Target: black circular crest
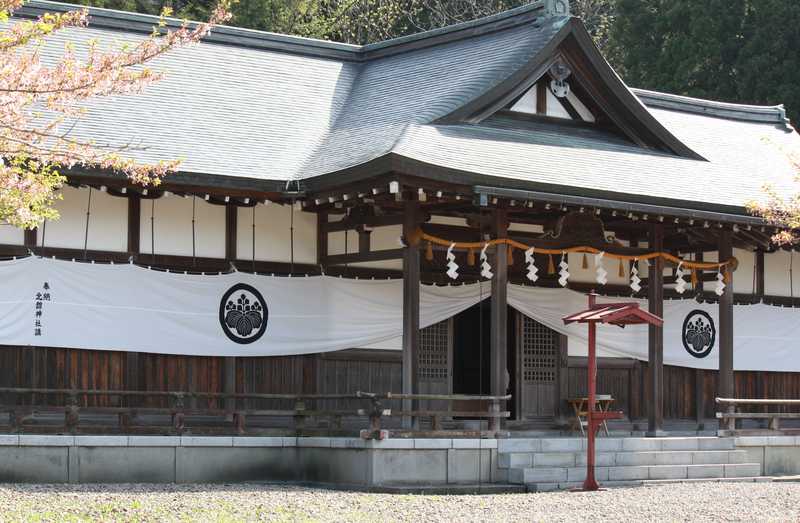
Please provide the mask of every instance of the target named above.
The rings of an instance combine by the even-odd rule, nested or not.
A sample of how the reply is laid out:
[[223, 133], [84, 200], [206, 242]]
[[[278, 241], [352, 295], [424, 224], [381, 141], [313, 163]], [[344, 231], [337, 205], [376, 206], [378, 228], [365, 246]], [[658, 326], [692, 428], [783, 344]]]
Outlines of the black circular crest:
[[240, 283], [231, 287], [222, 297], [219, 310], [219, 320], [223, 331], [229, 339], [240, 344], [247, 344], [257, 341], [265, 332], [268, 319], [268, 310], [266, 302], [260, 292], [250, 285]]
[[716, 335], [716, 331], [714, 322], [711, 316], [703, 310], [692, 310], [686, 317], [683, 323], [682, 332], [682, 338], [683, 346], [689, 354], [697, 358], [704, 358], [709, 355], [712, 350], [715, 343]]

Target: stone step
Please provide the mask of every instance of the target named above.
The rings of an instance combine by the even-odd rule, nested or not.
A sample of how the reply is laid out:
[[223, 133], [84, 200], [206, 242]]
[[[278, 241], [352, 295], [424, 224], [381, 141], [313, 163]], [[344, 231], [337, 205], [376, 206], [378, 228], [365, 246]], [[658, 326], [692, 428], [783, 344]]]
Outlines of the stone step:
[[[601, 452], [605, 451], [612, 452], [670, 451], [713, 450], [735, 450], [735, 438], [705, 437], [672, 437], [646, 438], [632, 437], [626, 438], [602, 437], [596, 439], [596, 451]], [[561, 438], [512, 438], [498, 440], [498, 450], [499, 454], [508, 453], [539, 452], [548, 453], [585, 451], [587, 443], [586, 438], [576, 438], [565, 437]]]
[[[657, 451], [597, 452], [595, 464], [599, 466], [663, 465], [719, 464], [742, 463], [747, 459], [747, 452], [743, 450], [692, 450], [690, 451]], [[585, 450], [575, 452], [514, 452], [498, 454], [498, 468], [565, 467], [585, 466], [587, 458]]]
[[[723, 482], [764, 482], [775, 481], [777, 478], [773, 478], [758, 476], [744, 476], [746, 477], [724, 478], [709, 478], [689, 479], [667, 480], [639, 480], [617, 481], [606, 481], [600, 482], [601, 488], [615, 488], [624, 487], [656, 485], [680, 483]], [[572, 489], [578, 489], [582, 487], [582, 482], [566, 482], [564, 483], [534, 483], [526, 485], [528, 492], [543, 492]]]
[[[595, 476], [598, 481], [629, 481], [678, 479], [715, 478], [728, 478], [757, 476], [761, 474], [761, 465], [757, 463], [729, 463], [725, 464], [656, 465], [608, 466], [599, 466], [595, 468]], [[534, 484], [580, 482], [585, 479], [586, 467], [533, 467], [529, 468], [510, 468], [508, 482], [515, 483]]]

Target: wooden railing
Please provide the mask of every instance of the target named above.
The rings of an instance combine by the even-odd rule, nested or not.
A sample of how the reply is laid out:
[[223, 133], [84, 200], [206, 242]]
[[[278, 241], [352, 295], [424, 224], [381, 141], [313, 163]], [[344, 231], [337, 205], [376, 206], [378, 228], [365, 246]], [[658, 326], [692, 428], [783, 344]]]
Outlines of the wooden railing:
[[[512, 396], [491, 396], [408, 394], [357, 392], [353, 394], [282, 394], [193, 392], [23, 388], [0, 388], [0, 412], [9, 415], [9, 429], [13, 432], [61, 431], [71, 433], [131, 433], [154, 432], [180, 435], [188, 431], [195, 433], [212, 433], [220, 430], [198, 421], [187, 428], [187, 418], [217, 418], [217, 428], [222, 421], [222, 432], [241, 434], [264, 433], [265, 430], [247, 427], [247, 418], [283, 418], [290, 420], [279, 430], [297, 435], [348, 432], [342, 426], [343, 418], [369, 418], [369, 428], [360, 431], [361, 438], [381, 439], [391, 434], [397, 436], [457, 436], [496, 437], [500, 430], [501, 420], [510, 416], [509, 411], [501, 411], [501, 404]], [[427, 400], [478, 402], [479, 408], [467, 411], [416, 409], [407, 411], [385, 408], [385, 402], [411, 400], [414, 404]], [[488, 419], [488, 430], [463, 430], [457, 427], [443, 429], [443, 421], [459, 417]], [[314, 408], [313, 404], [344, 400], [362, 403], [364, 408]], [[400, 416], [411, 421], [403, 428], [384, 428], [383, 420]], [[266, 401], [292, 404], [292, 408], [255, 408], [252, 403]], [[54, 414], [63, 415], [63, 425], [43, 425], [42, 421]], [[97, 417], [116, 416], [117, 423], [97, 422]], [[431, 419], [431, 429], [420, 429], [420, 419]], [[169, 406], [140, 406], [144, 403], [165, 403]], [[324, 419], [329, 423], [324, 428], [313, 422]], [[196, 407], [197, 400], [205, 400], [207, 407]], [[106, 405], [92, 406], [101, 398]], [[95, 419], [95, 425], [86, 425], [93, 415]], [[480, 406], [488, 403], [488, 410], [481, 410]], [[162, 422], [165, 417], [171, 421], [168, 425]]]
[[[800, 412], [778, 412], [774, 407], [800, 407], [800, 399], [752, 399], [716, 398], [716, 402], [722, 412], [716, 412], [716, 417], [721, 420], [720, 435], [750, 434], [780, 431], [780, 419], [800, 419]], [[767, 430], [759, 429], [737, 429], [736, 420], [749, 419], [768, 420], [769, 424]], [[744, 405], [761, 406], [768, 410], [755, 412], [737, 412], [737, 407]]]

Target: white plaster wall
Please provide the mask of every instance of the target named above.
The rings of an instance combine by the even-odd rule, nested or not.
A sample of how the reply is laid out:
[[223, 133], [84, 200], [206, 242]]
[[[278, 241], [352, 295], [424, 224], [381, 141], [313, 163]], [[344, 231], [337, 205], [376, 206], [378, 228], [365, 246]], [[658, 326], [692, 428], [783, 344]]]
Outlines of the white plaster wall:
[[733, 287], [735, 293], [750, 293], [754, 292], [754, 287], [755, 261], [756, 257], [754, 252], [741, 249], [734, 249], [733, 254], [739, 261], [737, 269], [733, 274]]
[[786, 296], [795, 296], [800, 295], [800, 282], [794, 280], [795, 275], [800, 276], [800, 255], [791, 251], [785, 251], [782, 250], [771, 253], [766, 253], [764, 257], [765, 267], [765, 294], [769, 295]]
[[261, 261], [290, 262], [292, 258], [292, 212], [294, 216], [293, 221], [294, 236], [293, 249], [295, 263], [316, 264], [316, 214], [295, 210], [289, 205], [278, 205], [273, 203], [266, 205], [258, 205], [252, 208], [238, 207], [237, 228], [237, 258], [242, 259], [251, 259], [253, 255], [253, 220], [255, 211], [255, 259]]
[[[153, 200], [141, 200], [140, 249], [141, 253], [150, 253], [153, 248], [156, 254], [192, 256], [192, 210], [193, 198], [172, 195]], [[225, 258], [225, 207], [221, 205], [212, 205], [201, 198], [195, 197], [195, 256], [202, 257]], [[152, 222], [154, 231], [153, 238], [155, 242], [151, 243], [151, 213], [154, 218]]]
[[24, 230], [6, 223], [0, 223], [0, 244], [11, 245], [20, 245], [24, 244]]
[[[37, 237], [38, 246], [42, 246], [42, 239], [45, 247], [53, 247], [83, 249], [86, 229], [87, 209], [89, 194], [89, 188], [73, 188], [65, 185], [59, 192], [62, 196], [61, 200], [56, 201], [55, 206], [61, 217], [57, 220], [48, 220], [39, 230]], [[90, 250], [102, 250], [123, 252], [127, 250], [127, 198], [112, 196], [96, 189], [92, 189], [88, 233], [86, 247]]]
[[[402, 225], [393, 225], [392, 226], [376, 227], [371, 231], [371, 251], [388, 250], [400, 248], [398, 241], [402, 234]], [[390, 260], [353, 264], [353, 266], [369, 268], [402, 270], [402, 260]], [[348, 237], [349, 252], [355, 252], [358, 248], [358, 240], [357, 233], [351, 231]], [[343, 235], [341, 238], [341, 246], [343, 249]]]

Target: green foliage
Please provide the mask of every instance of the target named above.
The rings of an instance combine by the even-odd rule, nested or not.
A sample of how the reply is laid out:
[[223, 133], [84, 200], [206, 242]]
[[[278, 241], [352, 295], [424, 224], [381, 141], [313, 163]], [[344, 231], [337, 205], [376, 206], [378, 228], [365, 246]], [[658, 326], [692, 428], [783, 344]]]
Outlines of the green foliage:
[[738, 103], [771, 104], [786, 103], [793, 121], [800, 117], [800, 55], [797, 51], [800, 43], [800, 2], [787, 0], [616, 0], [615, 20], [610, 33], [610, 52], [620, 73], [629, 85], [691, 96]]

